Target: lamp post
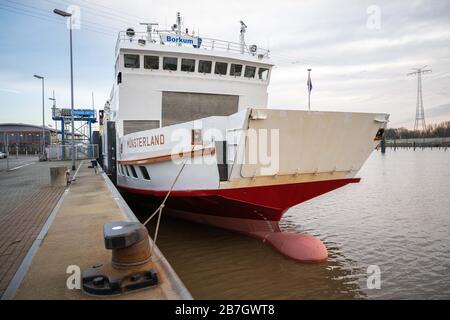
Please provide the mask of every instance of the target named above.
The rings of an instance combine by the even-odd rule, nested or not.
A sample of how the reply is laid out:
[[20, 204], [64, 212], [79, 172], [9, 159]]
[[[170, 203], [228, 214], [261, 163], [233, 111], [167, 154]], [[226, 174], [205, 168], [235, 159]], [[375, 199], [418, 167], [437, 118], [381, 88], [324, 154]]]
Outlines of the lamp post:
[[63, 17], [69, 18], [70, 28], [69, 27], [70, 35], [70, 62], [71, 84], [71, 124], [72, 128], [71, 133], [71, 146], [72, 152], [71, 156], [72, 160], [72, 170], [75, 170], [75, 143], [74, 139], [75, 135], [74, 130], [74, 101], [73, 78], [73, 61], [72, 38], [72, 14], [58, 9], [54, 9], [53, 12]]
[[[54, 117], [56, 116], [56, 103], [55, 92], [53, 89], [53, 97], [48, 99], [51, 100], [53, 102], [52, 113], [52, 117]], [[57, 121], [55, 117], [55, 139], [57, 145], [58, 142], [58, 136]]]
[[45, 112], [44, 107], [45, 109], [44, 94], [44, 76], [34, 75], [35, 78], [42, 80], [42, 154], [44, 154], [45, 148]]
[[307, 69], [308, 73], [308, 79], [307, 83], [308, 91], [308, 109], [310, 112], [310, 99], [312, 88], [312, 83], [310, 75], [312, 69]]

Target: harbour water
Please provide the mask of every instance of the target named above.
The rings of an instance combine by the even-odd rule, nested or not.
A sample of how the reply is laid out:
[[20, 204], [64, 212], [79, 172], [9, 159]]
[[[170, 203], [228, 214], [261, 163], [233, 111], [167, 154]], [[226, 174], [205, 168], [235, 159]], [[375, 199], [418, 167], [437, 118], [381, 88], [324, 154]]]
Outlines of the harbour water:
[[[326, 263], [314, 264], [301, 264], [285, 258], [267, 246], [256, 240], [234, 233], [163, 216], [158, 241], [158, 245], [192, 294], [197, 299], [423, 299], [450, 299], [450, 150], [396, 150], [388, 149], [385, 155], [375, 151], [358, 174], [362, 179], [359, 184], [353, 184], [294, 207], [285, 214], [281, 224], [285, 230], [312, 234], [323, 240], [329, 251], [329, 258]], [[371, 289], [367, 287], [369, 265], [379, 266], [381, 273], [381, 289]], [[149, 216], [145, 210], [136, 209], [139, 217]]]

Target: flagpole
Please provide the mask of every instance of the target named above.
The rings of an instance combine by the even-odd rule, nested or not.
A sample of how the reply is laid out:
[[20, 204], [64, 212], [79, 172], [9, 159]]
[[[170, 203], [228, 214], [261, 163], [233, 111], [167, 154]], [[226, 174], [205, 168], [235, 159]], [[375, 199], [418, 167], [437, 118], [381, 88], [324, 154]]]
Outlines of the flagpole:
[[310, 85], [311, 81], [310, 77], [310, 73], [312, 69], [307, 69], [308, 73], [308, 109], [310, 112], [310, 100], [311, 90]]

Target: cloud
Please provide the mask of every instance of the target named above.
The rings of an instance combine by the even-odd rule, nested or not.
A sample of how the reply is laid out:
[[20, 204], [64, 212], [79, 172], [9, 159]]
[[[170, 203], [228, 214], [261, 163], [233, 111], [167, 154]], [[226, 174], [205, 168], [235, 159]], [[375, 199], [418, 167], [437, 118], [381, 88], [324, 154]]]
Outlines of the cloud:
[[[216, 1], [212, 7], [210, 0], [186, 1], [168, 0], [157, 5], [147, 0], [124, 1], [120, 0], [105, 0], [87, 1], [73, 0], [82, 8], [82, 17], [93, 22], [107, 26], [113, 31], [125, 26], [133, 27], [138, 31], [145, 29], [138, 22], [159, 22], [161, 29], [175, 22], [175, 13], [180, 10], [187, 28], [201, 31], [200, 36], [235, 41], [239, 40], [239, 20], [244, 20], [248, 26], [246, 37], [247, 43], [270, 48], [273, 61], [277, 64], [272, 73], [269, 89], [269, 107], [302, 109], [307, 105], [306, 69], [311, 66], [313, 86], [311, 105], [313, 109], [347, 111], [386, 112], [391, 114], [391, 125], [414, 123], [417, 79], [405, 75], [414, 67], [429, 65], [434, 72], [423, 76], [423, 92], [426, 117], [432, 121], [434, 106], [447, 105], [450, 100], [450, 19], [450, 0], [405, 0], [393, 1], [383, 0], [373, 1], [349, 0], [344, 2], [325, 0], [272, 0], [244, 1], [238, 0]], [[70, 94], [68, 83], [67, 42], [46, 42], [40, 51], [34, 48], [42, 42], [38, 35], [29, 40], [30, 29], [26, 25], [14, 24], [14, 30], [19, 30], [27, 49], [32, 48], [37, 51], [24, 52], [22, 73], [8, 74], [12, 69], [1, 61], [12, 61], [19, 53], [7, 47], [0, 52], [0, 67], [2, 71], [0, 87], [22, 92], [28, 99], [1, 99], [9, 93], [0, 90], [0, 102], [13, 103], [22, 109], [27, 104], [36, 104], [36, 99], [39, 95], [39, 84], [30, 77], [31, 72], [49, 72], [48, 93], [55, 89], [59, 103], [63, 106], [69, 106]], [[114, 39], [97, 34], [77, 33], [75, 35], [75, 96], [77, 105], [89, 106], [91, 92], [95, 91], [97, 105], [101, 106], [108, 97], [113, 78], [114, 58]], [[371, 29], [366, 26], [371, 13], [366, 12], [370, 5], [377, 5], [380, 11], [380, 29]], [[45, 36], [56, 39], [66, 39], [66, 30], [61, 30], [61, 34]], [[450, 110], [441, 108], [440, 117], [450, 117]], [[109, 14], [105, 14], [106, 8], [112, 9]]]
[[11, 89], [5, 88], [0, 88], [0, 91], [8, 93], [21, 94], [22, 92], [18, 90]]
[[[450, 113], [450, 103], [446, 104], [438, 106], [431, 108], [426, 112], [426, 116], [435, 117], [448, 116]], [[449, 116], [448, 121], [450, 121], [450, 117]]]

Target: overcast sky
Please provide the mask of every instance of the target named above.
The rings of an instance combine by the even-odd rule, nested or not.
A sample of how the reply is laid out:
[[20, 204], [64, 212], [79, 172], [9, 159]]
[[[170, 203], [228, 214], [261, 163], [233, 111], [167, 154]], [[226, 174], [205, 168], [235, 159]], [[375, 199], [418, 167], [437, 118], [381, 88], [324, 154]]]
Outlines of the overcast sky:
[[434, 72], [423, 76], [423, 95], [427, 124], [450, 119], [450, 0], [419, 1], [299, 1], [247, 1], [241, 0], [209, 1], [89, 0], [0, 0], [0, 122], [42, 123], [40, 81], [33, 78], [33, 73], [46, 76], [46, 122], [50, 121], [51, 101], [47, 100], [55, 89], [59, 107], [70, 107], [68, 41], [68, 33], [64, 19], [51, 13], [54, 8], [67, 9], [70, 4], [81, 8], [81, 30], [74, 30], [75, 107], [91, 107], [91, 92], [93, 92], [97, 109], [102, 108], [109, 94], [113, 80], [114, 50], [117, 31], [132, 27], [139, 30], [138, 22], [159, 22], [163, 28], [174, 23], [176, 12], [181, 11], [186, 28], [199, 30], [200, 36], [239, 41], [239, 20], [244, 20], [247, 25], [247, 43], [270, 48], [275, 64], [269, 89], [269, 106], [275, 108], [303, 109], [307, 108], [307, 68], [312, 68], [313, 91], [311, 101], [312, 109], [319, 110], [386, 112], [391, 114], [391, 126], [413, 126], [415, 113], [417, 79], [405, 76], [413, 68], [428, 65]]

